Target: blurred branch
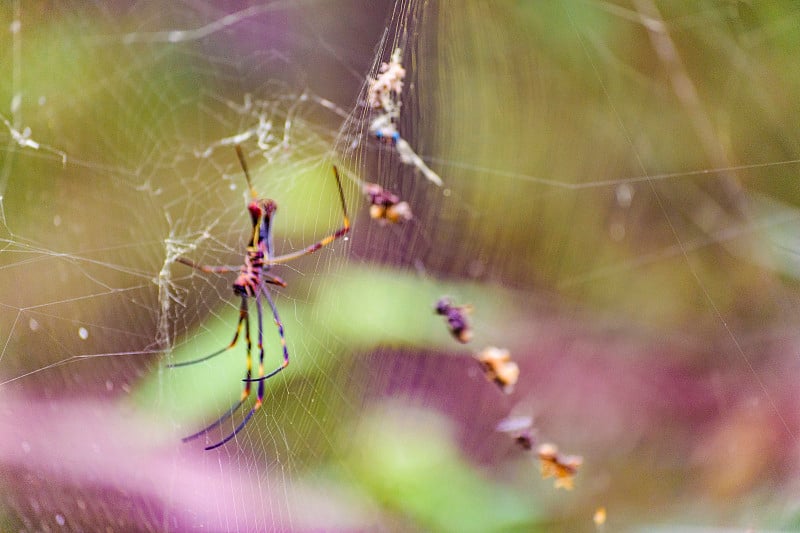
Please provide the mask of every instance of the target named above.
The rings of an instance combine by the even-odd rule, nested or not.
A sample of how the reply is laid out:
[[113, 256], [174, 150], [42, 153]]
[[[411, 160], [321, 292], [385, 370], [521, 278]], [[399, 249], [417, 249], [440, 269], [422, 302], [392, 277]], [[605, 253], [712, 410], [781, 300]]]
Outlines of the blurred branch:
[[689, 75], [658, 8], [652, 0], [635, 0], [634, 2], [642, 23], [647, 30], [656, 55], [664, 66], [674, 92], [681, 104], [686, 110], [690, 121], [712, 165], [720, 168], [721, 183], [726, 196], [740, 216], [749, 219], [749, 211], [744, 192], [738, 179], [730, 169], [733, 165], [718, 139], [713, 125], [700, 100], [696, 86]]

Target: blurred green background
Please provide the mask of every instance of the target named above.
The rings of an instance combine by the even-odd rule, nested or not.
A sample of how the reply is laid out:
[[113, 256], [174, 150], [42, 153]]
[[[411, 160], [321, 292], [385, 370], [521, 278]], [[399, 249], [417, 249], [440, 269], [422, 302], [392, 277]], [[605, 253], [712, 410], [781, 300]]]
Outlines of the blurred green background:
[[[364, 2], [221, 2], [161, 3], [6, 2], [0, 10], [0, 191], [2, 202], [0, 233], [0, 530], [359, 530], [546, 531], [799, 530], [797, 369], [798, 165], [800, 7], [793, 2], [598, 2]], [[229, 276], [203, 275], [173, 261], [181, 256], [213, 265], [240, 265], [248, 230], [244, 182], [231, 144], [242, 142], [258, 192], [278, 201], [275, 242], [282, 253], [312, 242], [341, 223], [330, 164], [340, 166], [354, 226], [350, 238], [275, 271], [290, 284], [275, 293], [293, 362], [268, 384], [265, 405], [233, 442], [214, 452], [202, 451], [232, 428], [186, 444], [179, 440], [218, 418], [240, 396], [245, 360], [242, 346], [204, 364], [169, 370], [165, 364], [200, 357], [230, 343], [239, 310]], [[400, 45], [408, 69], [399, 131], [445, 182], [439, 189], [369, 136], [364, 81]], [[540, 478], [536, 457], [494, 428], [508, 415], [532, 416], [534, 438], [584, 458], [571, 492]], [[415, 218], [402, 226], [379, 226], [369, 217], [359, 182], [376, 181], [411, 203]], [[490, 345], [508, 348], [522, 371], [513, 395], [505, 395], [485, 379], [473, 355]], [[432, 306], [443, 294], [473, 306], [474, 341], [462, 346], [453, 340]], [[280, 361], [272, 319], [264, 318], [267, 370]], [[591, 518], [598, 507], [608, 508], [608, 522], [598, 527]]]

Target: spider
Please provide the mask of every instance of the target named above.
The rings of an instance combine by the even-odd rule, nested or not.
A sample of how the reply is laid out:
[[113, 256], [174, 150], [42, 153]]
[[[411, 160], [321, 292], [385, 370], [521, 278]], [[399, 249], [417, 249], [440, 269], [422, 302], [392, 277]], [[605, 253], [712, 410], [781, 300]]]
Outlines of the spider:
[[[272, 221], [278, 205], [272, 200], [260, 198], [253, 186], [241, 147], [236, 144], [235, 149], [252, 197], [247, 207], [252, 223], [252, 235], [245, 252], [244, 262], [232, 286], [234, 294], [241, 298], [238, 323], [232, 341], [225, 347], [201, 358], [168, 365], [169, 369], [196, 364], [211, 359], [235, 347], [244, 326], [244, 337], [246, 344], [246, 371], [243, 390], [239, 401], [214, 422], [203, 429], [182, 439], [187, 442], [204, 435], [219, 426], [234, 414], [250, 396], [252, 383], [258, 382], [257, 396], [254, 405], [230, 434], [223, 439], [204, 448], [210, 450], [220, 447], [235, 437], [243, 428], [263, 403], [265, 381], [285, 369], [289, 363], [289, 355], [282, 323], [267, 284], [285, 287], [286, 283], [279, 277], [269, 272], [273, 265], [285, 263], [316, 251], [348, 233], [350, 226], [344, 194], [337, 168], [333, 167], [343, 214], [343, 226], [314, 244], [284, 255], [274, 256], [272, 232]], [[263, 321], [262, 297], [267, 299], [280, 337], [283, 359], [280, 366], [268, 373], [264, 372]], [[249, 298], [255, 299], [257, 315], [259, 360], [258, 377], [252, 377], [252, 342], [250, 334]], [[202, 272], [221, 274], [235, 271], [236, 267], [202, 265], [181, 257], [176, 261]]]

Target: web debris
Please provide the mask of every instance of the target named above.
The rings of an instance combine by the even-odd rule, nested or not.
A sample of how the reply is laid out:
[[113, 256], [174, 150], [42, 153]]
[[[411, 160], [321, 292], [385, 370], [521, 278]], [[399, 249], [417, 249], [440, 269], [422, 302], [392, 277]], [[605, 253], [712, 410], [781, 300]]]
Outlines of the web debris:
[[[25, 127], [21, 132], [4, 116], [0, 114], [0, 118], [7, 128], [13, 141], [20, 147], [46, 151], [61, 156], [62, 166], [66, 167], [67, 159], [67, 155], [64, 151], [39, 143], [31, 138], [32, 133], [30, 127]], [[12, 113], [18, 108], [20, 98], [18, 94], [12, 101]]]
[[[346, 117], [347, 113], [332, 102], [306, 89], [301, 93], [284, 95], [280, 101], [289, 103], [288, 107], [281, 107], [276, 101], [262, 100], [246, 92], [241, 104], [231, 101], [221, 100], [229, 108], [248, 121], [249, 126], [231, 135], [218, 139], [202, 149], [195, 150], [194, 155], [198, 158], [209, 158], [218, 148], [239, 145], [253, 139], [261, 152], [262, 156], [270, 162], [284, 157], [295, 149], [312, 143], [305, 139], [310, 137], [312, 127], [302, 116], [303, 106], [309, 103], [316, 104], [340, 117]], [[302, 142], [297, 142], [297, 137], [303, 138]]]
[[402, 163], [414, 166], [421, 171], [426, 178], [440, 187], [443, 183], [439, 176], [427, 166], [420, 156], [413, 150], [408, 142], [400, 136], [397, 126], [402, 105], [401, 97], [406, 71], [402, 64], [402, 50], [398, 46], [392, 55], [389, 63], [382, 63], [377, 78], [368, 78], [367, 105], [378, 114], [370, 123], [369, 130], [378, 140], [391, 143], [395, 148]]

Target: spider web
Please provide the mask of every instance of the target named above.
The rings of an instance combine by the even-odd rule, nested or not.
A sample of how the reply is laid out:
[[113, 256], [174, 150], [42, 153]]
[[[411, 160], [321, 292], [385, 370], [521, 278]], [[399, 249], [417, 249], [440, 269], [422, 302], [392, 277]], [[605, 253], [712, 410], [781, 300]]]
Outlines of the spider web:
[[[796, 527], [798, 406], [795, 320], [797, 264], [797, 71], [792, 60], [799, 40], [796, 7], [733, 2], [688, 4], [582, 2], [546, 5], [406, 1], [394, 2], [7, 3], [0, 13], [4, 80], [0, 85], [0, 347], [0, 524], [3, 530], [350, 530], [380, 529], [585, 531], [667, 527], [789, 529]], [[215, 420], [240, 398], [245, 367], [244, 344], [202, 364], [170, 369], [168, 364], [202, 357], [231, 343], [240, 306], [230, 287], [235, 274], [204, 274], [175, 261], [181, 257], [206, 265], [240, 265], [249, 234], [248, 191], [233, 148], [242, 145], [258, 193], [276, 201], [275, 248], [282, 254], [313, 243], [342, 225], [332, 166], [338, 165], [353, 225], [352, 232], [315, 253], [273, 269], [288, 285], [272, 292], [286, 330], [292, 365], [267, 382], [264, 406], [231, 442], [211, 452], [202, 449], [228, 434], [253, 402], [200, 440], [180, 441]], [[584, 457], [572, 492], [558, 490], [540, 476], [534, 455], [495, 427], [509, 415], [532, 418], [532, 439]], [[368, 83], [399, 48], [406, 73], [396, 125], [403, 142], [377, 141]], [[489, 345], [508, 348], [520, 368], [519, 382], [508, 396], [486, 380], [473, 356]], [[372, 220], [361, 188], [374, 181], [410, 204], [414, 218], [395, 225]], [[472, 306], [473, 341], [460, 346], [432, 310], [442, 295]], [[268, 314], [263, 321], [268, 371], [280, 364], [278, 333]], [[590, 520], [599, 507], [608, 507], [608, 525]]]

